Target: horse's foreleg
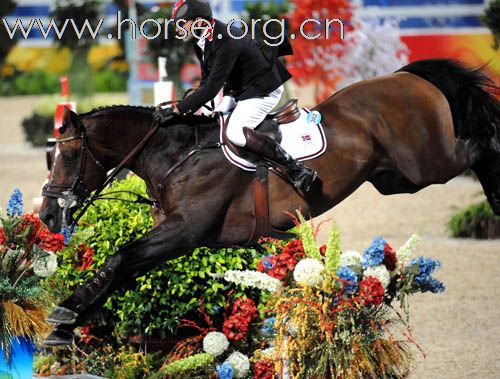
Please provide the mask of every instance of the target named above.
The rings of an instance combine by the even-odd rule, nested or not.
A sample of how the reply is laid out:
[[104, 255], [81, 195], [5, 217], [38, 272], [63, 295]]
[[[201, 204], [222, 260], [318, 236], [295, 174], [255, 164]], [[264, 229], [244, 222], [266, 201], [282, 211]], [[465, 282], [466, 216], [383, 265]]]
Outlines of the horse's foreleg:
[[123, 247], [115, 254], [107, 259], [103, 267], [96, 273], [92, 279], [87, 281], [82, 285], [76, 287], [72, 295], [55, 309], [48, 317], [48, 321], [64, 325], [53, 332], [45, 341], [45, 345], [64, 345], [72, 342], [72, 331], [75, 327], [83, 325], [90, 320], [95, 313], [105, 302], [113, 292], [135, 283], [135, 279], [168, 260], [178, 257], [199, 244], [190, 237], [184, 220], [180, 217], [177, 219], [171, 218], [152, 230], [143, 237]]

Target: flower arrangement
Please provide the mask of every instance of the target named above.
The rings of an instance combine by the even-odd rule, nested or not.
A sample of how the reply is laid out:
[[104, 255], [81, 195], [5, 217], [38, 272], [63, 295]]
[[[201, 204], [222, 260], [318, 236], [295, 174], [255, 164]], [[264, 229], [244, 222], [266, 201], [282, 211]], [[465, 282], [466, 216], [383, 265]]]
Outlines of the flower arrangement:
[[41, 287], [41, 279], [54, 273], [57, 267], [57, 258], [55, 254], [64, 247], [64, 236], [52, 233], [44, 226], [39, 218], [31, 214], [23, 214], [23, 198], [20, 190], [16, 189], [9, 200], [6, 210], [6, 217], [0, 216], [0, 347], [8, 359], [11, 345], [11, 338], [20, 336], [35, 342], [41, 334], [48, 330], [48, 325], [44, 322], [48, 300], [45, 290]]
[[[377, 237], [363, 253], [350, 250], [341, 252], [339, 231], [334, 228], [329, 232], [327, 243], [319, 248], [315, 240], [316, 231], [298, 214], [297, 218], [299, 238], [286, 243], [269, 239], [263, 240], [266, 251], [256, 270], [229, 271], [214, 277], [244, 286], [253, 287], [261, 291], [261, 299], [268, 299], [261, 312], [256, 312], [259, 307], [250, 297], [242, 297], [226, 306], [225, 318], [219, 331], [212, 323], [208, 329], [199, 329], [204, 336], [202, 345], [191, 345], [184, 355], [169, 360], [166, 369], [172, 375], [177, 367], [195, 367], [193, 373], [205, 372], [205, 377], [271, 379], [277, 376], [284, 378], [316, 378], [399, 377], [408, 375], [412, 356], [412, 346], [417, 346], [407, 327], [407, 318], [401, 317], [390, 305], [395, 298], [403, 304], [403, 311], [408, 317], [407, 296], [419, 292], [444, 292], [444, 285], [431, 275], [440, 267], [440, 262], [430, 258], [411, 258], [420, 240], [419, 235], [413, 235], [397, 252], [381, 237]], [[191, 371], [183, 369], [185, 375]]]

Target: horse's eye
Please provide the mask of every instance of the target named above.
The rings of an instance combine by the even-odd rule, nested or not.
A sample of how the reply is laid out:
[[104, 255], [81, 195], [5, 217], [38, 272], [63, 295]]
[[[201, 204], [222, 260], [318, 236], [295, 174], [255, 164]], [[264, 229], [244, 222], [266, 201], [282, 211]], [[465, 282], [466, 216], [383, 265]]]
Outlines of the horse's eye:
[[63, 154], [62, 155], [62, 159], [65, 164], [71, 164], [75, 162], [76, 160], [76, 154], [74, 153], [65, 153]]

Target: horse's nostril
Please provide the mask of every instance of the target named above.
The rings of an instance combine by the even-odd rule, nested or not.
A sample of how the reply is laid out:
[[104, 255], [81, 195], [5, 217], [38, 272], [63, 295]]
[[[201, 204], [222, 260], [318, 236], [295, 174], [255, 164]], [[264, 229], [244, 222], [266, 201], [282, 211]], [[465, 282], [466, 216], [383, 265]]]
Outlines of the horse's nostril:
[[52, 232], [54, 232], [56, 227], [56, 219], [54, 215], [52, 214], [46, 214], [41, 217], [42, 220]]

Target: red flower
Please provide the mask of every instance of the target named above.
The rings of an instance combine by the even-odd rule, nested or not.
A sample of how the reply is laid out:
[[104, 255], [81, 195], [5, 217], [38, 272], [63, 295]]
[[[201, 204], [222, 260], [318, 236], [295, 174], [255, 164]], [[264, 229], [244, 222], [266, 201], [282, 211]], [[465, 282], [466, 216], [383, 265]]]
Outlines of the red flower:
[[3, 228], [0, 228], [0, 245], [3, 245], [7, 240], [7, 238], [4, 232]]
[[363, 305], [368, 305], [372, 304], [379, 305], [382, 301], [384, 293], [384, 289], [380, 281], [376, 278], [369, 276], [362, 280], [359, 284], [359, 296]]
[[271, 360], [267, 359], [263, 359], [263, 360], [255, 362], [254, 365], [254, 372], [253, 379], [273, 379], [274, 377], [274, 364]]
[[384, 257], [383, 264], [386, 266], [387, 270], [391, 271], [395, 270], [397, 262], [397, 258], [395, 252], [390, 245], [386, 243], [384, 250]]
[[90, 325], [86, 325], [88, 326], [82, 326], [80, 329], [81, 334], [84, 336], [88, 336], [90, 333], [91, 328]]
[[38, 243], [39, 247], [47, 251], [58, 252], [64, 248], [64, 235], [60, 234], [51, 233], [48, 229], [43, 228], [39, 230], [37, 238], [41, 241]]
[[78, 261], [82, 263], [81, 264], [77, 269], [82, 271], [87, 269], [92, 265], [93, 261], [94, 250], [92, 248], [88, 247], [83, 242], [83, 244], [79, 246], [77, 251], [78, 257]]
[[323, 256], [325, 256], [326, 252], [327, 246], [328, 245], [324, 244], [320, 247], [320, 254]]
[[303, 258], [305, 253], [304, 252], [302, 242], [301, 240], [292, 240], [284, 247], [282, 252], [276, 256], [275, 256], [273, 261], [272, 259], [273, 267], [266, 272], [265, 266], [260, 264], [258, 268], [260, 272], [265, 272], [270, 276], [280, 280], [283, 280], [289, 273], [293, 271], [299, 260]]
[[257, 309], [253, 300], [246, 298], [240, 297], [233, 303], [232, 313], [225, 321], [223, 325], [223, 332], [228, 339], [235, 341], [243, 340], [248, 333], [250, 325], [253, 319], [257, 317]]
[[31, 214], [25, 214], [21, 216], [22, 221], [19, 227], [18, 232], [20, 233], [24, 231], [28, 228], [30, 228], [30, 231], [26, 238], [26, 244], [31, 247], [37, 242], [37, 235], [41, 227], [42, 227], [41, 220], [37, 217]]
[[297, 253], [302, 255], [304, 254], [304, 250], [302, 240], [298, 239], [294, 239], [296, 240], [291, 240], [285, 247], [282, 252], [286, 252], [291, 254], [295, 254]]
[[272, 254], [262, 258], [259, 263], [257, 269], [257, 271], [265, 273], [267, 270], [274, 267], [276, 263], [276, 256]]

